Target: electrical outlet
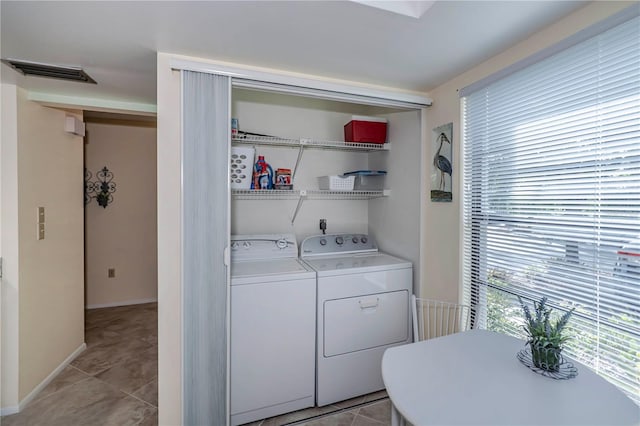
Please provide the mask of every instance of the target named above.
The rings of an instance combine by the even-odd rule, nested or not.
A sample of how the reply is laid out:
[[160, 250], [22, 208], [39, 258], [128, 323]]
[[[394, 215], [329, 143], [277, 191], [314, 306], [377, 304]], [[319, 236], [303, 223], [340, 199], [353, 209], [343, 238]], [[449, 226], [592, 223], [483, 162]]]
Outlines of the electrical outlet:
[[115, 268], [109, 268], [108, 271], [108, 277], [110, 278], [114, 278], [115, 276]]
[[325, 234], [327, 226], [327, 223], [326, 219], [320, 219], [319, 223], [319, 227], [323, 234]]

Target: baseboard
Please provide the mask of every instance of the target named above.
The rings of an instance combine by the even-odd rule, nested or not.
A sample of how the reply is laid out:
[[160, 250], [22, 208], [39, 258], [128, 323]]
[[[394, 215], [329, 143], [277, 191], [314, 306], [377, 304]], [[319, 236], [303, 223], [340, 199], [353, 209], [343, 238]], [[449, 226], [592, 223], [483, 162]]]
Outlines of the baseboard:
[[83, 343], [72, 353], [57, 367], [40, 383], [16, 406], [0, 408], [0, 415], [3, 416], [15, 414], [23, 410], [40, 392], [82, 352], [86, 349], [86, 343]]
[[0, 408], [0, 416], [6, 416], [18, 413], [19, 411], [19, 407], [17, 406], [10, 406], [12, 407], [8, 407]]
[[124, 306], [140, 304], [153, 303], [157, 302], [157, 298], [150, 298], [146, 299], [141, 299], [122, 301], [100, 304], [96, 304], [86, 305], [86, 309], [94, 309], [112, 307]]

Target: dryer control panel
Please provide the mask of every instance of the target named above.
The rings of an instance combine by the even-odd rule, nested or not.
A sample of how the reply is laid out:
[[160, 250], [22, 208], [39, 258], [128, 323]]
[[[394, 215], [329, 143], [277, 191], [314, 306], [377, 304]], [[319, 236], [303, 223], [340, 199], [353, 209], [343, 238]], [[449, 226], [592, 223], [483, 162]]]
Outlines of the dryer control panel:
[[366, 234], [325, 234], [308, 237], [301, 243], [300, 256], [301, 258], [317, 256], [349, 254], [378, 252], [378, 248], [374, 238]]

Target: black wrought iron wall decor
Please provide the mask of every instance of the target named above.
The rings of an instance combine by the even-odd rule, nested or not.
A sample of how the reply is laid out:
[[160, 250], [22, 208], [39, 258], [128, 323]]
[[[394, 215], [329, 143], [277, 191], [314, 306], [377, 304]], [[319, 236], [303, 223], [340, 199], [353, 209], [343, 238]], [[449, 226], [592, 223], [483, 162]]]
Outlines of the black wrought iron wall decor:
[[92, 181], [92, 173], [85, 168], [84, 175], [84, 201], [85, 205], [88, 204], [95, 198], [99, 206], [106, 208], [109, 204], [113, 202], [113, 194], [116, 190], [116, 184], [113, 180], [114, 176], [112, 172], [105, 166], [95, 174], [97, 179], [98, 180]]

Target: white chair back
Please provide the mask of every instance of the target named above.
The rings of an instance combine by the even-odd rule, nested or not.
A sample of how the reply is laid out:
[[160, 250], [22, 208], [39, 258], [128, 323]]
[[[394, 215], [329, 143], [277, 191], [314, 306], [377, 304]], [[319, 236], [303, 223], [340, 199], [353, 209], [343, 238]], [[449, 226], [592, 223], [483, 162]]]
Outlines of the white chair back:
[[470, 327], [470, 306], [428, 299], [417, 298], [412, 294], [412, 307], [414, 339], [415, 342], [433, 338], [468, 330]]

